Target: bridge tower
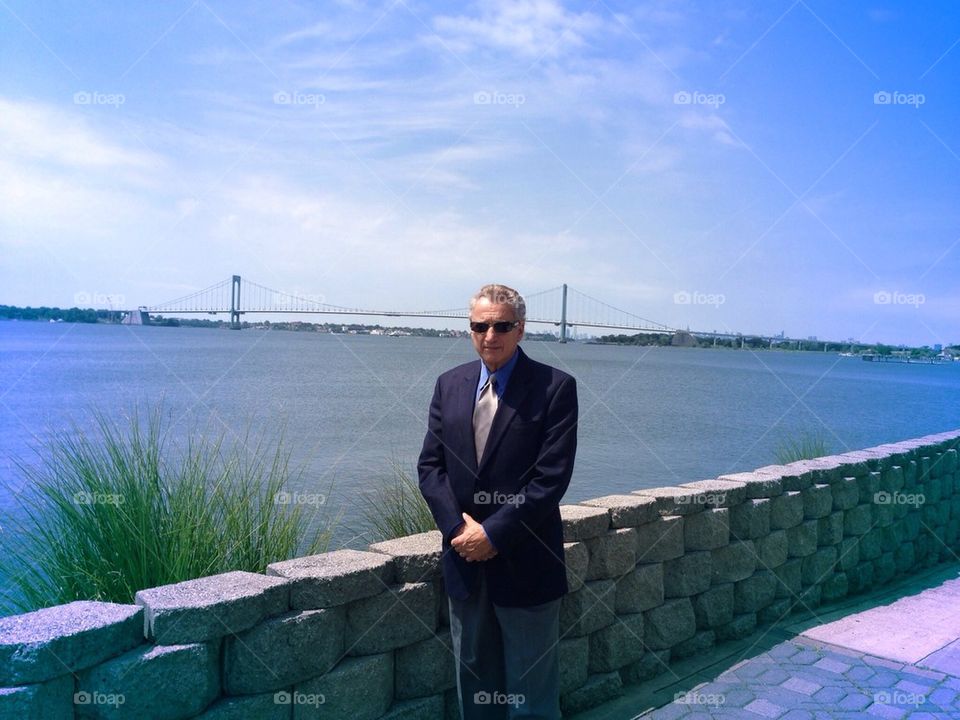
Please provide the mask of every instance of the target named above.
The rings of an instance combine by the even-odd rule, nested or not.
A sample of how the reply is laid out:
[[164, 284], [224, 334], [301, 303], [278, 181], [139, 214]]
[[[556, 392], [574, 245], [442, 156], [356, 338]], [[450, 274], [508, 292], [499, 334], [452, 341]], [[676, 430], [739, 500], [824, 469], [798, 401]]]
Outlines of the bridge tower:
[[238, 275], [232, 275], [232, 281], [231, 304], [231, 320], [230, 329], [241, 329], [240, 318], [240, 285], [241, 277]]
[[567, 324], [566, 320], [567, 304], [567, 286], [564, 282], [562, 286], [562, 306], [561, 311], [560, 334], [559, 343], [567, 343]]

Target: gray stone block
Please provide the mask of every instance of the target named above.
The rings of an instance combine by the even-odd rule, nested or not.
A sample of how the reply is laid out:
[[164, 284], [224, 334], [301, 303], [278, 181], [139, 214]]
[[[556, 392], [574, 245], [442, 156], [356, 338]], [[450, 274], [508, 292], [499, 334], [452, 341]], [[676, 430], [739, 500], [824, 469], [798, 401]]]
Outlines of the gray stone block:
[[637, 562], [642, 563], [660, 562], [681, 556], [684, 551], [683, 518], [676, 516], [665, 516], [655, 521], [637, 527]]
[[565, 543], [564, 548], [566, 571], [569, 592], [573, 592], [580, 589], [585, 581], [589, 564], [589, 554], [585, 542], [575, 542], [573, 543]]
[[614, 623], [589, 635], [589, 673], [602, 673], [617, 670], [641, 659], [645, 651], [643, 639], [644, 635], [643, 614], [637, 614], [618, 616]]
[[776, 592], [776, 597], [793, 597], [801, 592], [801, 583], [802, 559], [792, 559], [772, 571], [777, 579]]
[[684, 519], [684, 538], [686, 551], [711, 550], [730, 543], [730, 510], [726, 508], [708, 509]]
[[703, 630], [695, 633], [695, 635], [689, 639], [679, 643], [671, 648], [671, 657], [677, 660], [681, 659], [705, 652], [712, 648], [715, 643], [715, 632], [711, 630]]
[[266, 620], [253, 628], [226, 639], [224, 649], [224, 691], [231, 695], [255, 694], [283, 688], [328, 671], [344, 652], [345, 624], [346, 610], [342, 607], [309, 611], [296, 611]]
[[654, 521], [659, 515], [655, 498], [634, 494], [615, 494], [584, 501], [580, 504], [592, 507], [603, 508], [608, 511], [610, 527], [615, 528], [632, 527]]
[[[77, 677], [77, 697], [89, 698], [91, 702], [75, 705], [77, 718], [112, 718], [116, 717], [181, 719], [192, 717], [203, 711], [220, 693], [219, 664], [220, 639], [211, 642], [179, 645], [143, 646], [94, 667], [81, 671]], [[98, 697], [114, 697], [116, 702], [98, 701]]]
[[379, 553], [365, 552], [346, 549], [274, 563], [267, 567], [267, 574], [290, 579], [290, 608], [296, 610], [308, 610], [339, 605], [378, 594], [394, 582], [395, 576], [394, 562], [392, 557]]
[[241, 571], [234, 571], [139, 591], [135, 597], [136, 603], [144, 607], [145, 633], [158, 644], [179, 644], [205, 641], [248, 629], [266, 617], [285, 612], [289, 609], [290, 585], [286, 579]]
[[859, 488], [856, 477], [846, 477], [832, 484], [833, 502], [833, 509], [836, 511], [850, 509], [859, 503]]
[[364, 655], [381, 653], [425, 639], [431, 635], [437, 627], [432, 583], [411, 583], [392, 587], [379, 595], [354, 601], [347, 608], [347, 623], [345, 649], [348, 655]]
[[560, 671], [560, 694], [565, 694], [583, 685], [587, 680], [588, 675], [589, 653], [590, 641], [588, 636], [561, 639], [558, 648]]
[[749, 577], [734, 584], [734, 608], [735, 614], [748, 613], [754, 613], [769, 605], [774, 600], [778, 582], [776, 576], [770, 570], [761, 570]]
[[753, 541], [738, 541], [712, 551], [712, 583], [717, 584], [739, 581], [748, 577], [755, 571], [757, 562], [757, 555]]
[[291, 696], [292, 704], [292, 694], [288, 692], [275, 693], [271, 692], [257, 695], [230, 697], [223, 697], [198, 716], [196, 720], [248, 720], [252, 718], [259, 720], [290, 720], [291, 716], [290, 704], [285, 703], [286, 696]]
[[564, 716], [573, 715], [596, 706], [620, 696], [622, 692], [622, 684], [619, 673], [613, 672], [590, 676], [585, 684], [579, 688], [569, 693], [561, 695], [561, 709]]
[[702, 630], [713, 628], [730, 622], [734, 616], [734, 583], [725, 583], [713, 587], [705, 592], [693, 598], [693, 605], [697, 628]]
[[877, 584], [884, 584], [890, 581], [896, 575], [896, 565], [893, 553], [885, 553], [873, 561], [874, 573], [874, 582]]
[[293, 704], [293, 720], [321, 718], [325, 720], [374, 720], [383, 716], [389, 709], [393, 700], [395, 668], [393, 652], [343, 659], [333, 669], [321, 676], [296, 685], [295, 690], [305, 701]]
[[614, 622], [615, 618], [614, 608], [616, 607], [616, 583], [612, 580], [599, 580], [586, 583], [581, 590], [564, 595], [561, 601], [560, 620], [560, 637], [578, 637], [590, 634]]
[[87, 668], [129, 650], [143, 642], [143, 611], [139, 606], [97, 602], [78, 601], [23, 614], [0, 618], [0, 686], [14, 686], [38, 683], [71, 672]]
[[426, 582], [436, 575], [440, 574], [440, 560], [442, 552], [442, 536], [439, 530], [434, 530], [376, 543], [369, 546], [370, 551], [394, 557], [395, 580], [399, 583], [407, 583]]
[[788, 616], [793, 606], [793, 597], [784, 597], [775, 600], [757, 613], [757, 620], [759, 624], [770, 625], [778, 624]]
[[858, 565], [860, 560], [858, 539], [854, 537], [850, 537], [843, 540], [839, 546], [837, 559], [839, 566], [843, 571], [847, 571]]
[[764, 537], [755, 540], [755, 546], [758, 557], [758, 568], [772, 569], [782, 564], [787, 560], [788, 554], [788, 547], [787, 534], [785, 530], [777, 530]]
[[45, 682], [15, 687], [0, 687], [0, 718], [12, 720], [74, 720], [74, 685], [72, 676], [66, 675]]
[[605, 534], [610, 527], [610, 518], [609, 511], [602, 507], [590, 507], [583, 505], [561, 505], [560, 509], [563, 526], [563, 536], [564, 542], [572, 542], [584, 540]]
[[818, 523], [823, 521], [810, 520], [802, 523], [786, 530], [788, 547], [788, 555], [791, 557], [803, 557], [816, 551], [818, 536]]
[[757, 623], [757, 617], [756, 613], [751, 612], [738, 615], [730, 622], [715, 629], [715, 635], [718, 642], [730, 640], [738, 640], [749, 636], [755, 631]]
[[858, 536], [866, 533], [873, 527], [873, 507], [868, 504], [862, 504], [843, 512], [844, 522], [844, 534], [847, 536]]
[[783, 466], [781, 480], [784, 491], [801, 491], [811, 486], [820, 474], [813, 468], [804, 461], [797, 461]]
[[732, 482], [743, 482], [746, 486], [746, 495], [747, 499], [769, 498], [777, 496], [783, 492], [783, 486], [780, 473], [772, 474], [757, 470], [755, 471], [722, 475], [717, 479]]
[[878, 558], [882, 552], [882, 531], [878, 530], [873, 530], [861, 536], [859, 549], [861, 562]]
[[692, 604], [688, 598], [668, 599], [660, 606], [644, 613], [644, 629], [646, 646], [653, 650], [657, 650], [669, 648], [693, 636], [696, 631], [696, 622]]
[[770, 499], [761, 498], [759, 499], [749, 499], [731, 509], [730, 516], [730, 522], [731, 540], [746, 540], [753, 539], [767, 535], [770, 531]]
[[739, 504], [746, 499], [746, 483], [712, 479], [680, 484], [680, 487], [695, 491], [699, 497], [695, 500], [702, 505], [706, 508], [729, 508]]
[[710, 587], [712, 578], [712, 560], [710, 551], [698, 551], [688, 553], [680, 557], [664, 562], [663, 567], [664, 593], [666, 598], [681, 597], [688, 597], [705, 591]]
[[843, 540], [843, 526], [844, 514], [841, 510], [833, 513], [816, 521], [817, 543], [822, 546], [827, 545], [837, 545]]
[[803, 503], [804, 517], [806, 520], [824, 518], [832, 512], [833, 504], [833, 496], [830, 484], [814, 484], [801, 492]]
[[670, 649], [655, 651], [649, 651], [638, 661], [620, 669], [620, 675], [623, 685], [636, 684], [653, 678], [668, 671], [671, 654]]
[[902, 466], [893, 466], [884, 471], [881, 476], [880, 490], [889, 493], [897, 492], [904, 487], [904, 472]]
[[835, 565], [837, 561], [837, 547], [829, 546], [820, 548], [813, 554], [802, 559], [801, 568], [801, 581], [804, 586], [822, 583], [833, 574]]
[[394, 704], [388, 713], [382, 716], [381, 720], [436, 720], [444, 715], [444, 695], [437, 695], [431, 697], [399, 701]]
[[857, 478], [859, 493], [859, 504], [868, 504], [873, 502], [876, 495], [880, 491], [881, 472], [870, 472], [865, 475]]
[[895, 567], [898, 573], [906, 572], [913, 568], [916, 561], [915, 552], [913, 543], [905, 543], [894, 550]]
[[794, 612], [800, 612], [806, 610], [810, 611], [817, 607], [821, 604], [822, 592], [822, 585], [812, 585], [801, 590], [797, 597], [793, 608]]
[[601, 536], [584, 541], [588, 550], [589, 559], [586, 580], [613, 579], [621, 576], [633, 568], [636, 563], [637, 531], [633, 528], [622, 528], [611, 530]]
[[797, 491], [785, 492], [771, 500], [770, 513], [770, 526], [772, 530], [786, 529], [798, 525], [804, 518], [803, 498], [801, 492]]
[[846, 573], [838, 572], [829, 577], [822, 585], [822, 591], [821, 598], [822, 602], [832, 602], [846, 597], [848, 593], [848, 579]]
[[453, 653], [450, 631], [446, 630], [419, 642], [395, 650], [395, 698], [406, 699], [435, 695], [455, 686], [455, 657]]
[[692, 489], [675, 486], [666, 486], [635, 491], [634, 494], [644, 497], [651, 497], [655, 499], [657, 512], [662, 516], [686, 516], [702, 511], [706, 506], [700, 502], [704, 499], [703, 495]]
[[617, 614], [629, 614], [642, 612], [662, 604], [664, 597], [664, 572], [662, 563], [636, 565], [634, 570], [627, 573], [616, 581], [615, 590], [615, 609]]

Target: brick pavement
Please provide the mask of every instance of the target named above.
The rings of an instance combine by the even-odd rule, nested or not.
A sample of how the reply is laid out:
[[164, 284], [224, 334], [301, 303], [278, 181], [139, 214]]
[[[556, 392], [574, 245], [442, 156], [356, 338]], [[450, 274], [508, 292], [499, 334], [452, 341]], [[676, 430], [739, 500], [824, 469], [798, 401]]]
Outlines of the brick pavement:
[[624, 696], [576, 716], [571, 720], [656, 720], [726, 718], [781, 720], [895, 720], [960, 719], [960, 565], [933, 568], [874, 595], [788, 617], [739, 641], [720, 645], [711, 653], [674, 663], [657, 678], [625, 690]]

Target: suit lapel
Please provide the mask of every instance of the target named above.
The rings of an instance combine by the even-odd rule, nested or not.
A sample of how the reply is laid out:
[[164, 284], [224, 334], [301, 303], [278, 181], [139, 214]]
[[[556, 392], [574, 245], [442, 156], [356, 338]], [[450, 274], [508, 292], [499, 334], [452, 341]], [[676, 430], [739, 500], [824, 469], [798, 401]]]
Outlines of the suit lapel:
[[461, 446], [461, 459], [472, 472], [476, 473], [477, 469], [476, 448], [472, 419], [476, 402], [476, 393], [480, 372], [480, 362], [478, 359], [463, 375], [456, 400], [458, 416], [465, 418], [465, 436]]

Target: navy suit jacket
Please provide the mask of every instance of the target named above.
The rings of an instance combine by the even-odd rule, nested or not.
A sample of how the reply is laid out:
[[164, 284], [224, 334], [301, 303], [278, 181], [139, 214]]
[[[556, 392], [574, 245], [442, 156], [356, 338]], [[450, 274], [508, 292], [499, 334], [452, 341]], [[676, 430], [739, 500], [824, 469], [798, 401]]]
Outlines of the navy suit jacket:
[[[531, 359], [519, 350], [519, 356], [497, 410], [482, 458], [477, 462], [472, 419], [481, 365], [479, 359], [445, 372], [438, 378], [429, 412], [428, 429], [418, 463], [420, 489], [443, 536], [442, 566], [447, 594], [456, 599], [466, 599], [477, 587], [480, 571], [485, 573], [491, 602], [504, 607], [528, 607], [554, 600], [568, 592], [559, 504], [572, 476], [577, 440], [578, 405], [575, 379], [566, 373]], [[462, 511], [481, 523], [498, 552], [492, 560], [468, 563], [450, 548], [453, 533], [463, 522]]]

